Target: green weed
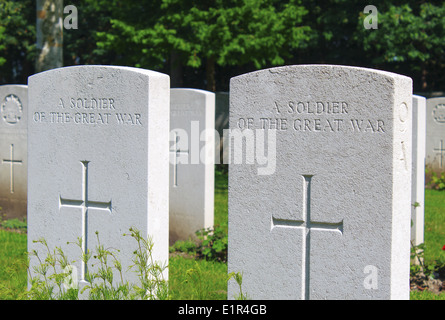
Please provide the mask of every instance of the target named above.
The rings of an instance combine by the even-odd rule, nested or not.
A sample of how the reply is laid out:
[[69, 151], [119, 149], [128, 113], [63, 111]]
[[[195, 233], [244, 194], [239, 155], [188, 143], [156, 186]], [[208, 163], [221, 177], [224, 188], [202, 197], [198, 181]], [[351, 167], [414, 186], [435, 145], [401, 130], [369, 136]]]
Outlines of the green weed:
[[[73, 276], [69, 267], [71, 263], [61, 249], [57, 247], [51, 250], [43, 238], [35, 241], [43, 246], [46, 251], [46, 257], [41, 257], [37, 250], [29, 253], [39, 259], [39, 264], [32, 269], [34, 276], [30, 271], [30, 288], [27, 294], [28, 299], [47, 300], [57, 300], [78, 299], [85, 296], [90, 300], [149, 300], [158, 299], [162, 300], [168, 298], [168, 290], [167, 281], [163, 278], [164, 270], [168, 267], [153, 260], [153, 243], [151, 238], [144, 239], [137, 229], [131, 228], [129, 234], [123, 236], [131, 236], [137, 243], [137, 248], [133, 253], [133, 271], [137, 273], [139, 283], [133, 285], [124, 280], [122, 266], [116, 255], [116, 250], [106, 248], [101, 244], [98, 232], [96, 232], [98, 243], [95, 252], [82, 252], [82, 241], [80, 237], [75, 243], [81, 250], [81, 259], [87, 265], [91, 264], [91, 259], [94, 259], [94, 263], [97, 267], [93, 273], [91, 268], [87, 268], [88, 271], [85, 276], [86, 284], [82, 289], [69, 281]], [[115, 274], [119, 275], [116, 280]]]

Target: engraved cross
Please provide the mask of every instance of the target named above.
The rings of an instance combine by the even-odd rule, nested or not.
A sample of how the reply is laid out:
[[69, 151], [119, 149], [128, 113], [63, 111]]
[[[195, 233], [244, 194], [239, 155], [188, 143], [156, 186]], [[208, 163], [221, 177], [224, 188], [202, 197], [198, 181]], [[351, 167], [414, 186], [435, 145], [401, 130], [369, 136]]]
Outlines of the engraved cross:
[[330, 231], [343, 233], [343, 221], [337, 223], [317, 222], [311, 221], [311, 183], [312, 175], [304, 175], [303, 209], [305, 217], [302, 221], [298, 220], [293, 220], [277, 219], [272, 216], [271, 220], [271, 229], [278, 228], [276, 227], [302, 229], [304, 233], [302, 253], [302, 287], [301, 298], [308, 300], [310, 297], [310, 250], [311, 246], [310, 242], [311, 238], [311, 232], [316, 231]]
[[2, 163], [5, 164], [5, 163], [9, 163], [10, 165], [10, 193], [14, 193], [14, 165], [21, 165], [23, 161], [19, 160], [15, 160], [14, 157], [14, 146], [12, 143], [10, 146], [10, 159], [3, 159]]
[[[59, 194], [59, 210], [63, 207], [81, 208], [82, 212], [82, 249], [84, 254], [87, 254], [88, 250], [88, 217], [89, 209], [93, 209], [104, 210], [111, 212], [112, 210], [111, 201], [107, 202], [90, 201], [88, 197], [88, 165], [89, 161], [81, 161], [83, 170], [82, 177], [82, 199], [78, 200], [72, 199], [68, 199], [62, 198]], [[81, 267], [81, 280], [85, 280], [85, 276], [87, 271], [87, 267], [85, 263], [82, 258]]]
[[443, 140], [441, 140], [440, 143], [440, 148], [434, 148], [434, 151], [440, 153], [440, 168], [443, 168], [443, 159], [445, 150], [443, 144]]
[[175, 130], [174, 135], [174, 139], [175, 143], [174, 146], [175, 150], [170, 150], [171, 153], [174, 153], [173, 173], [173, 186], [177, 187], [178, 185], [178, 173], [177, 175], [178, 169], [178, 163], [179, 165], [178, 159], [181, 154], [189, 154], [189, 150], [181, 150], [178, 145], [179, 143], [179, 136]]

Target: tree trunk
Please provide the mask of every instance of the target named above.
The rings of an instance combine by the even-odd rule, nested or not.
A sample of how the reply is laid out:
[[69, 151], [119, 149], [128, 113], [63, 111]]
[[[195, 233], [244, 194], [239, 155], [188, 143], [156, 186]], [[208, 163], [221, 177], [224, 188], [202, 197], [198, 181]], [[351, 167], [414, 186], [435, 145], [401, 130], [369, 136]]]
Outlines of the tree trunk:
[[425, 63], [422, 63], [422, 67], [421, 82], [422, 91], [426, 91], [428, 86], [427, 80], [426, 75], [427, 77], [427, 71]]
[[217, 91], [216, 90], [215, 73], [215, 66], [216, 60], [214, 56], [210, 56], [212, 57], [207, 58], [206, 65], [206, 70], [207, 90], [213, 92]]
[[36, 27], [36, 45], [38, 52], [36, 63], [36, 72], [40, 72], [51, 69], [61, 67], [63, 66], [63, 0], [36, 0], [36, 7], [37, 18]]

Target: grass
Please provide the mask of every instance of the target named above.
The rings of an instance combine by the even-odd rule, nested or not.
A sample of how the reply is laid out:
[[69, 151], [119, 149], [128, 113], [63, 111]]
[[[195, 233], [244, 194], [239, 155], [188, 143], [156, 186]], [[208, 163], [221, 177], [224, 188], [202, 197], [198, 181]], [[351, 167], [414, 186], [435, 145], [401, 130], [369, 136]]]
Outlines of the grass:
[[424, 229], [425, 251], [424, 257], [426, 264], [434, 263], [434, 261], [445, 263], [445, 251], [442, 249], [445, 244], [445, 191], [441, 191], [429, 189], [425, 189], [425, 225]]
[[[227, 264], [224, 262], [196, 259], [192, 256], [186, 256], [176, 255], [169, 260], [169, 289], [170, 299], [179, 300], [187, 300], [198, 299], [202, 300], [211, 299], [223, 300], [227, 299]], [[15, 220], [3, 221], [0, 230], [0, 300], [15, 300], [22, 298], [27, 286], [27, 236], [25, 232], [16, 232], [26, 230], [26, 222]], [[215, 176], [215, 225], [219, 225], [226, 235], [228, 226], [227, 200], [227, 175], [216, 169]], [[183, 242], [181, 246], [186, 247], [185, 251], [191, 251], [196, 250], [196, 244], [189, 242]]]
[[[169, 261], [169, 285], [171, 298], [177, 300], [185, 300], [194, 299], [205, 300], [209, 299], [218, 300], [223, 300], [227, 299], [227, 265], [225, 262], [211, 261], [200, 259], [192, 259], [181, 256], [174, 256]], [[223, 231], [227, 234], [228, 226], [228, 204], [227, 200], [228, 180], [228, 176], [220, 171], [215, 170], [215, 211], [214, 222], [215, 226], [220, 226]], [[196, 245], [187, 241], [182, 241], [176, 246], [179, 251], [195, 253], [196, 249]]]
[[228, 193], [227, 195], [228, 189], [228, 175], [221, 172], [222, 171], [215, 170], [215, 194], [214, 205], [215, 209], [214, 224], [221, 226], [227, 233], [228, 223]]
[[[441, 265], [445, 265], [445, 250], [441, 249], [445, 246], [445, 190], [440, 191], [432, 189], [425, 189], [425, 204], [424, 237], [424, 261], [426, 266]], [[428, 291], [418, 292], [420, 291], [410, 291], [410, 300], [445, 300], [445, 292], [438, 295]]]
[[227, 300], [227, 264], [219, 262], [203, 260], [199, 259], [198, 260], [176, 256], [169, 259], [169, 289], [170, 298], [174, 300]]
[[3, 230], [0, 229], [0, 300], [17, 300], [26, 288], [27, 282], [27, 239], [26, 235], [27, 234]]
[[442, 293], [438, 295], [430, 291], [424, 290], [426, 291], [411, 291], [410, 294], [410, 300], [445, 300], [445, 293]]
[[[197, 259], [192, 255], [182, 255], [178, 254], [171, 257], [169, 261], [169, 277], [170, 299], [178, 300], [207, 299], [227, 299], [227, 264], [223, 262]], [[27, 248], [27, 240], [26, 233], [16, 231], [25, 229], [22, 221], [10, 221], [2, 224], [3, 229], [0, 229], [0, 300], [20, 299], [25, 291], [27, 286], [26, 252]], [[445, 263], [445, 251], [441, 249], [445, 244], [445, 191], [425, 189], [425, 251], [424, 256], [426, 264]], [[227, 175], [216, 170], [215, 179], [215, 225], [219, 225], [227, 234], [228, 217], [227, 212]], [[445, 300], [445, 292], [439, 295], [426, 291], [421, 292], [411, 292], [410, 296], [411, 300]], [[188, 241], [177, 245], [178, 251], [196, 252], [196, 246]]]

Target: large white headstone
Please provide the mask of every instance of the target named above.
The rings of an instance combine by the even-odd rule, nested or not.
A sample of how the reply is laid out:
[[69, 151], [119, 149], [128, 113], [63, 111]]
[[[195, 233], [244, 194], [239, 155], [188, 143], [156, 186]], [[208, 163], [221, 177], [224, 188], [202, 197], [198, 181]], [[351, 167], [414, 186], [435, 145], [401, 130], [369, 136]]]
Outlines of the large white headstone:
[[[99, 240], [105, 247], [120, 250], [117, 257], [122, 264], [126, 280], [137, 281], [136, 272], [126, 270], [132, 265], [137, 242], [130, 237], [122, 237], [132, 227], [139, 229], [144, 238], [151, 237], [154, 243], [153, 259], [164, 263], [168, 261], [168, 155], [170, 92], [168, 75], [136, 68], [104, 66], [78, 66], [50, 70], [29, 77], [29, 128], [28, 151], [29, 156], [28, 197], [28, 250], [43, 249], [32, 241], [43, 237], [51, 248], [60, 247], [75, 264], [80, 283], [85, 283], [86, 265], [80, 261], [80, 248], [66, 242], [82, 238], [82, 250], [94, 252], [98, 244], [95, 232], [99, 232]], [[38, 263], [35, 259], [31, 259], [31, 268]]]
[[28, 89], [26, 85], [2, 85], [0, 88], [0, 186], [0, 214], [4, 219], [17, 218], [26, 218], [27, 202], [27, 133]]
[[411, 240], [413, 245], [417, 246], [424, 242], [424, 219], [425, 197], [425, 154], [426, 132], [426, 100], [423, 96], [413, 95], [413, 117], [412, 121], [413, 125], [412, 156], [412, 209]]
[[426, 167], [439, 175], [443, 172], [445, 172], [445, 97], [438, 97], [434, 98], [426, 99]]
[[[303, 65], [279, 67], [250, 73], [230, 79], [230, 127], [232, 131], [238, 129], [251, 143], [254, 136], [255, 160], [241, 164], [231, 163], [229, 169], [229, 216], [228, 271], [243, 273], [242, 291], [253, 299], [409, 299], [410, 230], [411, 206], [411, 135], [412, 82], [410, 78], [391, 73], [364, 68], [324, 65]], [[261, 170], [266, 166], [261, 156], [276, 153], [275, 170]], [[232, 279], [228, 287], [228, 297], [233, 298], [240, 290]], [[231, 149], [232, 154], [242, 146], [233, 142]]]
[[214, 219], [214, 197], [215, 111], [215, 94], [204, 90], [188, 89], [171, 89], [170, 132], [170, 214], [170, 245], [179, 240], [186, 240], [195, 238], [195, 234], [198, 230], [213, 227]]

